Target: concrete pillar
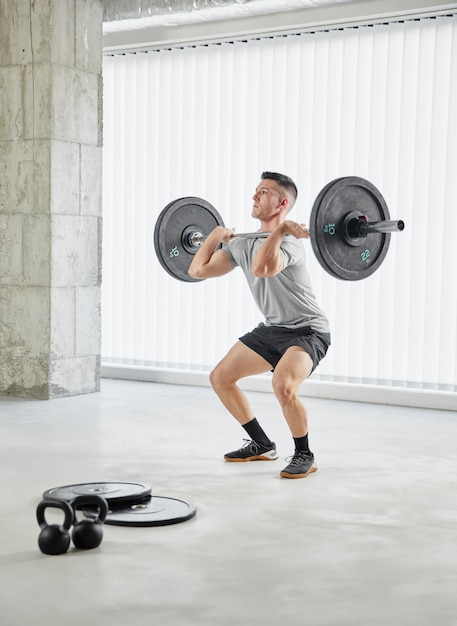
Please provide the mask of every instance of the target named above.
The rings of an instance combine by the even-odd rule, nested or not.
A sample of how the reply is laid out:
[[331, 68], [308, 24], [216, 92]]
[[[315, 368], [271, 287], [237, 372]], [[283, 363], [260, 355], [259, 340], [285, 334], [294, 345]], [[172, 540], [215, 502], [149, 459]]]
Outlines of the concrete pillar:
[[100, 378], [101, 198], [102, 138], [102, 0], [1, 0], [0, 7], [0, 394], [47, 399], [98, 391]]

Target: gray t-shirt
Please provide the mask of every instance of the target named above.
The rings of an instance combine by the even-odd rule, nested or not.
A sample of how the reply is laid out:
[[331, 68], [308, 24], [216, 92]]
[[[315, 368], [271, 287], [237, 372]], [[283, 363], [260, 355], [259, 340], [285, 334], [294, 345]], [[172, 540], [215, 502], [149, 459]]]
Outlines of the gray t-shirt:
[[328, 320], [316, 300], [311, 284], [309, 273], [307, 267], [305, 250], [302, 241], [290, 235], [286, 235], [280, 247], [284, 257], [284, 268], [280, 273], [272, 277], [260, 278], [254, 276], [251, 269], [254, 256], [263, 242], [263, 238], [253, 238], [235, 237], [228, 244], [224, 244], [222, 248], [229, 258], [233, 266], [240, 266], [246, 276], [248, 284], [257, 305], [264, 316], [266, 326], [275, 325], [290, 328], [309, 327], [318, 332], [329, 332], [329, 325]]

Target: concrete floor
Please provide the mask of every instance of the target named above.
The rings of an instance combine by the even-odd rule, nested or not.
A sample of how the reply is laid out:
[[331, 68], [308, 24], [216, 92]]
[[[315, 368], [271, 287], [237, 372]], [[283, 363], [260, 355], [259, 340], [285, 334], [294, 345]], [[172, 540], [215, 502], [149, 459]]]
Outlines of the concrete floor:
[[[280, 457], [276, 462], [224, 463], [223, 453], [242, 444], [243, 430], [225, 413], [211, 389], [102, 379], [102, 393], [45, 402], [0, 397], [1, 502], [0, 543], [0, 626], [70, 626], [84, 624], [183, 626], [248, 624], [312, 626], [457, 626], [457, 417], [456, 413], [306, 399], [310, 414], [310, 441], [320, 471], [302, 480], [283, 480], [278, 475], [291, 451], [289, 434], [272, 394], [249, 392], [256, 414], [277, 444]], [[149, 482], [153, 494], [183, 499], [197, 505], [197, 516], [181, 524], [148, 528], [105, 526], [102, 546], [92, 551], [71, 550], [62, 556], [45, 556], [38, 549], [35, 510], [43, 491], [55, 486], [100, 481]]]

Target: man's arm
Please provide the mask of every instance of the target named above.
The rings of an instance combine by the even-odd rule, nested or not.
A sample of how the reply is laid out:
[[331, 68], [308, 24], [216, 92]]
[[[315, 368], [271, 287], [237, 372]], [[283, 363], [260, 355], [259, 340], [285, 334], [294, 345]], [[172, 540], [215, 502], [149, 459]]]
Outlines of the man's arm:
[[252, 270], [253, 274], [257, 277], [268, 277], [278, 275], [284, 268], [284, 258], [280, 248], [283, 239], [286, 234], [290, 234], [297, 238], [309, 238], [309, 233], [306, 227], [290, 220], [286, 220], [273, 230], [270, 236], [265, 239], [263, 243], [259, 248], [253, 261]]
[[203, 279], [221, 276], [230, 272], [233, 268], [230, 260], [226, 253], [221, 250], [217, 250], [219, 243], [227, 243], [233, 235], [234, 231], [220, 226], [217, 226], [208, 236], [194, 256], [188, 270], [189, 276], [196, 279]]

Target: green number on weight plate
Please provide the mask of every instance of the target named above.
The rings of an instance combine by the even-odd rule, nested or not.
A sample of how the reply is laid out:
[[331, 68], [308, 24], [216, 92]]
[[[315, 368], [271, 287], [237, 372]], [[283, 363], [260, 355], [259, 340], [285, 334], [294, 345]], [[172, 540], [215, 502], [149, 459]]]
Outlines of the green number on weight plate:
[[361, 260], [367, 264], [369, 264], [371, 259], [371, 254], [369, 250], [367, 249], [360, 254], [361, 258]]
[[324, 226], [324, 232], [325, 234], [334, 235], [336, 231], [335, 227], [335, 223], [329, 223]]

